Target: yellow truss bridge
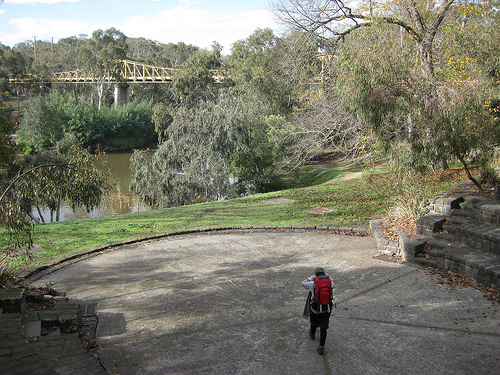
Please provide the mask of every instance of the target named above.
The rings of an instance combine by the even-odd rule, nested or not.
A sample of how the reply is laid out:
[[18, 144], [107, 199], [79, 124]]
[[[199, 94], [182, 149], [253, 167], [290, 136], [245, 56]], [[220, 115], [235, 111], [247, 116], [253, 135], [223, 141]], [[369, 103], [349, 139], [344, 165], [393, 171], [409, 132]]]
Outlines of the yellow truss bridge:
[[[108, 71], [103, 75], [97, 76], [92, 72], [81, 69], [62, 72], [51, 73], [45, 83], [92, 83], [94, 82], [115, 84], [115, 104], [122, 105], [128, 103], [130, 99], [130, 83], [172, 83], [178, 73], [181, 69], [168, 68], [155, 66], [137, 62], [130, 60], [117, 60], [114, 69]], [[224, 79], [224, 71], [216, 70], [212, 70], [214, 81], [220, 84]], [[20, 79], [12, 78], [8, 81], [12, 83], [25, 83], [29, 79]]]
[[[63, 72], [51, 73], [50, 82], [86, 83], [99, 82], [118, 83], [169, 83], [173, 82], [176, 73], [180, 72], [180, 69], [168, 68], [155, 66], [128, 60], [117, 60], [114, 71], [109, 71], [103, 76], [99, 77], [95, 77], [93, 73], [81, 69]], [[218, 70], [213, 70], [213, 76], [216, 82], [221, 82], [224, 78], [223, 72]]]
[[[107, 72], [102, 76], [97, 77], [92, 72], [81, 69], [62, 72], [50, 73], [48, 80], [44, 83], [91, 83], [95, 82], [115, 84], [115, 102], [118, 106], [129, 102], [130, 98], [130, 90], [129, 83], [171, 83], [175, 80], [175, 76], [182, 70], [155, 66], [124, 59], [125, 60], [117, 60], [114, 69]], [[320, 82], [324, 79], [325, 74], [332, 58], [331, 55], [321, 54], [317, 56], [321, 61], [322, 66]], [[225, 75], [225, 71], [219, 70], [212, 70], [214, 81], [220, 84], [224, 79]], [[10, 78], [10, 83], [24, 83], [30, 79]]]
[[[96, 77], [93, 72], [81, 69], [62, 72], [50, 73], [46, 83], [64, 82], [71, 83], [89, 83], [96, 82], [119, 83], [171, 83], [181, 69], [168, 68], [155, 66], [128, 60], [117, 60], [114, 70], [107, 71], [103, 76]], [[212, 70], [214, 80], [219, 83], [223, 81], [224, 77], [224, 71], [218, 70]], [[16, 83], [25, 83], [27, 79], [10, 78], [9, 82]]]

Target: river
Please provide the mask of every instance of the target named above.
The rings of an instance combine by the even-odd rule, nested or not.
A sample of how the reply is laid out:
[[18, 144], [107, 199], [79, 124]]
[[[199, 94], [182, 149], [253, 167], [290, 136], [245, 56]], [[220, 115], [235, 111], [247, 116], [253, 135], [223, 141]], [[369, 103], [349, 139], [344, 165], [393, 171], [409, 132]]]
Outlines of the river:
[[[125, 152], [123, 153], [113, 153], [107, 155], [107, 162], [104, 166], [98, 163], [97, 167], [101, 169], [109, 169], [111, 173], [118, 181], [115, 190], [108, 194], [105, 198], [101, 206], [88, 213], [84, 207], [76, 208], [74, 212], [67, 203], [63, 203], [59, 220], [62, 221], [87, 218], [122, 214], [143, 211], [147, 211], [146, 207], [139, 203], [137, 198], [129, 192], [129, 188], [131, 180], [130, 162], [131, 152]], [[46, 222], [50, 222], [50, 214], [48, 210], [43, 210], [42, 213]], [[36, 218], [39, 218], [38, 212], [34, 209], [33, 214]]]

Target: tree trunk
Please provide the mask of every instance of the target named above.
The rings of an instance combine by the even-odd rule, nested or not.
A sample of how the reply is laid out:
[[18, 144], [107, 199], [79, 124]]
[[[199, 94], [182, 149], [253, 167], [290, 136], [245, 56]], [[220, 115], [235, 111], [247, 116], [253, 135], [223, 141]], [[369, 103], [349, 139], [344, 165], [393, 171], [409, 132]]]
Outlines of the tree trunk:
[[103, 99], [104, 85], [102, 82], [99, 82], [97, 88], [98, 106], [98, 111], [100, 111], [102, 106]]
[[59, 199], [59, 203], [58, 206], [56, 210], [56, 221], [59, 222], [60, 220], [60, 212], [61, 202]]
[[433, 39], [432, 35], [423, 35], [423, 39], [419, 42], [419, 55], [421, 66], [423, 76], [428, 80], [433, 80], [435, 76], [434, 70], [433, 59], [432, 47], [433, 43]]
[[43, 222], [41, 223], [45, 223], [45, 220], [39, 206], [36, 206], [37, 211], [41, 221]]
[[460, 162], [463, 166], [470, 181], [481, 191], [483, 191], [483, 187], [481, 185], [472, 175], [465, 161], [462, 157], [458, 157], [458, 158]]

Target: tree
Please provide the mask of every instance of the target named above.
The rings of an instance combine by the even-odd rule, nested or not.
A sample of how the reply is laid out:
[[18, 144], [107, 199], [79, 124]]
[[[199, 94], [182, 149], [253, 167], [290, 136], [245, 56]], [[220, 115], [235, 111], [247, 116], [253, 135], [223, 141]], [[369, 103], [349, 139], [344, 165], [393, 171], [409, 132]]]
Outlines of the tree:
[[234, 188], [230, 184], [228, 162], [232, 152], [235, 148], [235, 140], [232, 134], [232, 122], [236, 120], [227, 112], [231, 110], [228, 101], [215, 104], [211, 101], [201, 103], [195, 107], [182, 106], [173, 114], [174, 120], [164, 131], [164, 141], [153, 154], [136, 151], [131, 159], [133, 174], [131, 189], [143, 202], [152, 207], [169, 207], [221, 199], [233, 195]]
[[175, 111], [156, 113], [163, 121], [171, 115], [174, 119], [167, 127], [163, 128], [163, 142], [154, 153], [135, 152], [132, 158], [133, 179], [131, 189], [146, 204], [153, 207], [166, 207], [203, 202], [231, 197], [238, 194], [268, 191], [277, 186], [278, 178], [288, 171], [282, 162], [290, 149], [288, 143], [295, 138], [283, 136], [290, 133], [287, 129], [288, 123], [282, 118], [272, 117], [267, 103], [250, 101], [236, 89], [227, 89], [220, 92], [214, 100], [198, 102], [196, 106], [179, 106]]
[[12, 137], [12, 133], [14, 130], [14, 124], [10, 121], [8, 121], [5, 117], [0, 115], [0, 169], [8, 168], [12, 163], [15, 159], [16, 154], [17, 150], [17, 146], [15, 142]]
[[155, 125], [155, 131], [158, 136], [158, 143], [160, 144], [167, 139], [168, 133], [168, 127], [174, 120], [171, 114], [170, 115], [171, 109], [163, 103], [156, 103], [153, 108], [153, 121]]
[[300, 104], [290, 120], [295, 129], [297, 140], [291, 147], [297, 148], [296, 157], [294, 163], [298, 166], [306, 159], [312, 157], [317, 153], [322, 153], [325, 149], [339, 156], [357, 156], [371, 151], [373, 142], [366, 122], [360, 120], [358, 116], [344, 108], [336, 90], [326, 87], [321, 88], [313, 87], [303, 92], [300, 98]]
[[52, 147], [63, 137], [64, 131], [64, 126], [55, 114], [50, 102], [46, 97], [41, 96], [37, 96], [30, 101], [29, 105], [21, 119], [18, 135], [19, 139], [36, 151], [41, 151], [47, 148]]
[[79, 57], [84, 67], [85, 71], [93, 76], [95, 81], [93, 85], [96, 96], [96, 103], [99, 110], [102, 107], [106, 90], [110, 86], [107, 82], [107, 77], [111, 76], [119, 81], [121, 78], [116, 70], [115, 61], [119, 59], [125, 59], [127, 52], [126, 36], [121, 32], [113, 27], [104, 31], [101, 29], [94, 31], [91, 39], [87, 40], [86, 44], [81, 48]]
[[[459, 3], [453, 0], [445, 0], [436, 4], [425, 2], [418, 3], [411, 1], [359, 4], [356, 8], [350, 8], [340, 1], [307, 1], [292, 0], [277, 2], [277, 13], [286, 21], [331, 42], [328, 50], [339, 55], [339, 59], [333, 59], [336, 86], [345, 106], [369, 122], [377, 138], [390, 147], [400, 141], [408, 142], [412, 153], [417, 157], [413, 160], [424, 157], [436, 166], [439, 160], [445, 162], [449, 157], [457, 158], [468, 171], [467, 159], [480, 155], [486, 159], [497, 139], [489, 135], [496, 134], [484, 105], [495, 95], [495, 89], [482, 72], [474, 68], [477, 63], [469, 59], [466, 65], [476, 73], [464, 79], [451, 73], [464, 61], [454, 61], [455, 51], [459, 47], [452, 36], [451, 29], [464, 28], [464, 13], [470, 17], [484, 11], [484, 3]], [[478, 17], [476, 26], [481, 28], [485, 25]], [[418, 66], [414, 62], [414, 55], [418, 56]], [[452, 45], [454, 49], [447, 49], [445, 45]], [[475, 137], [467, 137], [472, 131]], [[473, 182], [480, 186], [472, 177]]]
[[199, 48], [192, 45], [187, 45], [182, 42], [175, 44], [171, 43], [165, 44], [143, 38], [127, 38], [127, 43], [128, 47], [127, 52], [127, 57], [135, 61], [140, 61], [149, 64], [171, 68], [181, 68], [193, 53], [199, 50]]
[[[290, 58], [289, 46], [284, 39], [277, 37], [271, 29], [258, 29], [246, 39], [237, 41], [233, 46], [228, 61], [228, 68], [237, 85], [245, 90], [248, 96], [253, 94], [256, 98], [262, 98], [270, 103], [275, 114], [289, 114], [297, 103], [297, 76], [290, 74], [298, 60]], [[308, 43], [303, 43], [301, 47], [306, 49], [312, 46]], [[303, 71], [301, 77], [308, 73]]]
[[[1, 94], [5, 92], [8, 92], [9, 88], [9, 73], [6, 67], [6, 55], [10, 49], [8, 46], [4, 46], [4, 45], [0, 43], [0, 93]], [[2, 100], [1, 95], [0, 96], [0, 105], [2, 104]]]
[[4, 70], [10, 78], [14, 79], [14, 83], [9, 83], [10, 91], [15, 91], [18, 99], [18, 105], [19, 103], [19, 96], [26, 88], [26, 84], [21, 84], [21, 80], [26, 80], [31, 67], [32, 59], [24, 54], [20, 51], [16, 49], [11, 49], [6, 51], [3, 62], [4, 66]]
[[451, 11], [457, 0], [443, 0], [436, 2], [427, 1], [417, 2], [412, 0], [394, 1], [347, 3], [337, 0], [279, 0], [274, 2], [275, 14], [284, 22], [309, 32], [313, 32], [322, 38], [328, 39], [332, 38], [336, 41], [343, 39], [349, 34], [361, 28], [376, 26], [382, 23], [397, 25], [417, 44], [419, 57], [423, 76], [428, 79], [432, 79], [435, 75], [434, 68], [434, 59], [433, 48], [436, 36], [442, 27], [445, 19]]
[[96, 169], [93, 162], [94, 156], [87, 152], [80, 149], [71, 140], [58, 143], [57, 149], [51, 155], [43, 154], [35, 159], [28, 160], [23, 166], [19, 166], [16, 175], [6, 184], [0, 197], [0, 224], [6, 228], [9, 234], [10, 241], [16, 249], [26, 245], [29, 249], [33, 242], [32, 237], [33, 228], [36, 223], [31, 214], [32, 208], [46, 207], [57, 216], [62, 199], [68, 200], [73, 208], [83, 206], [89, 211], [98, 206], [106, 193], [112, 186], [107, 176], [102, 172]]
[[[170, 43], [166, 44], [142, 38], [128, 38], [127, 41], [128, 48], [127, 57], [132, 60], [136, 61], [140, 61], [148, 64], [170, 68], [181, 69], [188, 60], [199, 48], [182, 42], [176, 44]], [[171, 84], [142, 84], [133, 86], [132, 96], [133, 100], [137, 100], [152, 101], [153, 103], [164, 102], [174, 103], [175, 99], [171, 91]]]
[[195, 103], [199, 100], [215, 100], [218, 90], [227, 83], [222, 85], [215, 78], [215, 71], [221, 70], [223, 66], [221, 58], [221, 53], [222, 47], [216, 43], [214, 43], [211, 51], [203, 50], [199, 50], [192, 54], [189, 58], [175, 77], [172, 87], [172, 92], [176, 101], [189, 105]]

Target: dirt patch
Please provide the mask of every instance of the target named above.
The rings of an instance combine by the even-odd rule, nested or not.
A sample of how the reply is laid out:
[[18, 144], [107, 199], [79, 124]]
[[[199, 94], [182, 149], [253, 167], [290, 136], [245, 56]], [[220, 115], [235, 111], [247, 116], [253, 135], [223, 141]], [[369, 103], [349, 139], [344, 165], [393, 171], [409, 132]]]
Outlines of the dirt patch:
[[333, 211], [332, 209], [317, 207], [315, 208], [306, 210], [306, 212], [317, 214], [322, 214], [330, 212], [334, 212]]
[[10, 252], [9, 251], [9, 256], [15, 257], [36, 254], [41, 253], [46, 251], [46, 249], [45, 249], [40, 246], [36, 244], [33, 244], [31, 248], [27, 249], [26, 247], [22, 247], [21, 249], [15, 249]]
[[457, 196], [466, 195], [474, 196], [491, 199], [495, 199], [497, 195], [498, 186], [488, 185], [484, 185], [482, 191], [470, 181], [466, 181], [466, 182], [438, 196], [444, 198], [448, 198]]
[[49, 286], [41, 287], [37, 287], [31, 286], [27, 288], [26, 295], [26, 306], [27, 310], [32, 311], [46, 310], [51, 309], [55, 306], [55, 301], [51, 298], [47, 298], [44, 296], [58, 296], [61, 294], [53, 288]]
[[275, 205], [279, 205], [291, 203], [295, 202], [294, 200], [290, 199], [279, 198], [277, 199], [272, 199], [264, 200], [263, 202], [268, 204]]
[[344, 174], [339, 180], [341, 181], [345, 181], [354, 179], [360, 177], [362, 174], [362, 172], [357, 172], [343, 171], [343, 175]]
[[391, 240], [395, 241], [399, 241], [399, 235], [396, 229], [396, 227], [410, 238], [416, 235], [417, 228], [416, 219], [404, 219], [396, 220], [384, 219], [379, 221], [379, 226], [384, 234], [385, 238]]

